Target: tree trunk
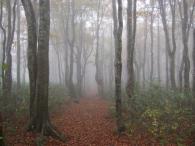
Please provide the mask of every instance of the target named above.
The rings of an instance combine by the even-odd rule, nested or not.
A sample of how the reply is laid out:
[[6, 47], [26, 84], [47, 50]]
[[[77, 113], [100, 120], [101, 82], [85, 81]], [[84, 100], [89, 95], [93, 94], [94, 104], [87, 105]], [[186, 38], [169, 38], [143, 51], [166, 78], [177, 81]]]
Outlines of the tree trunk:
[[175, 75], [175, 54], [176, 50], [175, 33], [175, 25], [176, 21], [175, 20], [176, 4], [176, 0], [172, 1], [169, 0], [170, 8], [171, 6], [172, 20], [172, 48], [171, 45], [169, 35], [167, 20], [166, 15], [165, 1], [163, 0], [158, 0], [160, 8], [160, 12], [162, 20], [164, 32], [165, 33], [166, 47], [166, 52], [168, 56], [166, 60], [168, 61], [169, 59], [169, 73], [168, 72], [168, 63], [166, 66], [166, 75], [167, 73], [166, 85], [168, 88], [168, 84], [169, 80], [168, 75], [170, 73], [171, 88], [174, 89], [176, 88]]
[[39, 4], [40, 8], [40, 16], [39, 33], [38, 42], [37, 61], [37, 85], [36, 90], [37, 88], [36, 95], [36, 112], [35, 114], [36, 118], [36, 122], [35, 126], [37, 131], [40, 132], [43, 130], [44, 130], [43, 134], [44, 133], [46, 132], [45, 130], [49, 123], [48, 104], [48, 98], [49, 78], [49, 45], [50, 25], [50, 19], [49, 8], [50, 8], [49, 4], [49, 0], [40, 0]]
[[122, 64], [121, 56], [122, 48], [122, 36], [123, 26], [122, 9], [122, 1], [120, 0], [118, 0], [117, 5], [118, 3], [118, 8], [116, 8], [116, 0], [112, 0], [113, 14], [114, 29], [115, 47], [115, 93], [116, 111], [116, 116], [117, 120], [116, 122], [117, 126], [117, 130], [119, 134], [125, 130], [124, 121], [123, 123], [122, 114], [122, 110], [121, 93], [121, 82]]
[[6, 88], [5, 87], [5, 59], [6, 53], [5, 55], [6, 47], [6, 40], [7, 42], [6, 30], [3, 25], [3, 1], [0, 1], [1, 5], [1, 7], [0, 12], [1, 10], [0, 19], [0, 27], [3, 33], [3, 40], [2, 49], [3, 47], [2, 56], [2, 67], [1, 65], [2, 73], [1, 71], [2, 75], [2, 89]]
[[193, 98], [193, 104], [192, 102], [193, 108], [193, 112], [195, 115], [195, 29], [194, 27], [193, 34], [193, 51], [192, 55], [193, 61], [193, 84], [192, 88]]
[[37, 77], [36, 88], [35, 113], [33, 119], [34, 128], [35, 128], [37, 132], [42, 133], [42, 135], [52, 136], [52, 137], [65, 141], [65, 138], [59, 133], [56, 130], [51, 124], [49, 117], [48, 108], [48, 100], [49, 80], [49, 46], [50, 26], [50, 1], [48, 0], [39, 0], [40, 15], [39, 32], [38, 42], [37, 59]]
[[153, 38], [154, 34], [154, 30], [153, 32], [154, 28], [153, 26], [154, 20], [154, 15], [153, 17], [154, 13], [153, 15], [154, 11], [154, 0], [151, 0], [152, 11], [151, 12], [151, 17], [150, 15], [151, 19], [150, 18], [151, 22], [150, 27], [151, 43], [151, 51], [150, 49], [151, 53], [150, 51], [151, 55], [151, 64], [150, 79], [151, 84], [153, 81], [154, 67], [154, 36]]
[[183, 51], [184, 70], [184, 87], [185, 91], [189, 91], [190, 87], [189, 75], [190, 69], [190, 63], [188, 51], [188, 38], [187, 34], [188, 24], [188, 5], [186, 1], [184, 0], [183, 1], [183, 6], [184, 18], [181, 20], [183, 20], [182, 23], [182, 37], [184, 50]]
[[161, 40], [160, 34], [161, 36], [160, 29], [160, 21], [158, 18], [158, 43], [157, 41], [158, 46], [158, 50], [157, 55], [158, 59], [157, 63], [158, 67], [157, 65], [158, 71], [158, 80], [160, 85], [161, 81], [161, 43], [160, 38]]
[[37, 25], [34, 11], [33, 6], [30, 0], [22, 0], [22, 3], [24, 8], [27, 21], [28, 35], [28, 47], [27, 51], [28, 61], [29, 81], [30, 87], [30, 105], [29, 109], [30, 113], [30, 121], [33, 119], [35, 110], [34, 104], [35, 104], [36, 89], [37, 71], [37, 63], [36, 59], [37, 47]]
[[128, 78], [126, 87], [126, 91], [129, 98], [132, 98], [134, 90], [134, 65], [134, 54], [135, 44], [136, 26], [136, 5], [137, 1], [135, 0], [134, 0], [134, 4], [132, 0], [128, 0], [127, 17], [127, 68]]
[[[6, 2], [7, 7], [8, 19], [8, 25], [7, 40], [5, 52], [6, 56], [5, 60], [5, 64], [3, 65], [5, 69], [4, 71], [3, 90], [3, 99], [5, 108], [8, 104], [9, 103], [10, 105], [10, 101], [13, 101], [12, 96], [12, 63], [12, 57], [11, 52], [12, 46], [14, 35], [15, 29], [16, 11], [16, 3], [17, 1], [15, 0], [13, 7], [13, 16], [12, 18], [12, 13], [11, 2], [12, 1], [8, 0]], [[7, 107], [6, 110], [8, 110]]]
[[21, 70], [20, 63], [21, 65], [20, 58], [21, 54], [20, 51], [21, 53], [20, 48], [20, 14], [21, 16], [20, 11], [20, 0], [18, 0], [17, 5], [17, 89], [19, 92], [21, 84], [20, 75], [20, 68]]
[[143, 65], [142, 63], [143, 67], [142, 66], [143, 70], [143, 86], [145, 89], [145, 82], [146, 78], [145, 80], [146, 72], [145, 74], [146, 62], [146, 57], [147, 45], [148, 31], [148, 17], [146, 14], [145, 18], [145, 22], [144, 35], [144, 48], [143, 61]]
[[101, 65], [102, 65], [100, 61], [101, 60], [100, 57], [101, 53], [100, 55], [100, 49], [99, 44], [100, 36], [99, 38], [100, 34], [100, 27], [101, 23], [100, 25], [101, 21], [100, 12], [101, 0], [98, 0], [98, 5], [96, 25], [97, 29], [96, 27], [97, 31], [96, 29], [96, 53], [95, 58], [96, 72], [95, 77], [97, 84], [98, 92], [99, 96], [101, 96], [102, 98], [103, 94], [103, 77], [102, 73], [103, 73], [101, 69]]
[[[181, 64], [179, 74], [180, 88], [182, 88], [183, 86], [183, 80], [184, 82], [184, 89], [187, 94], [190, 89], [190, 83], [189, 79], [190, 73], [190, 67], [189, 50], [188, 45], [190, 30], [192, 26], [193, 20], [193, 16], [195, 8], [195, 0], [193, 3], [192, 9], [190, 9], [190, 17], [188, 16], [189, 14], [189, 9], [188, 2], [184, 0], [182, 1], [178, 1], [180, 15], [181, 19], [182, 28], [182, 32], [183, 50], [183, 55]], [[183, 4], [183, 8], [182, 6]], [[184, 80], [183, 79], [184, 76]]]
[[82, 95], [82, 80], [83, 82], [82, 75], [82, 61], [83, 45], [83, 22], [84, 24], [83, 19], [83, 15], [81, 11], [81, 15], [80, 18], [81, 16], [80, 20], [81, 18], [80, 23], [80, 32], [79, 36], [80, 34], [80, 39], [79, 44], [80, 44], [78, 48], [77, 46], [77, 84], [78, 96], [81, 97]]
[[3, 120], [1, 112], [0, 113], [0, 146], [5, 146], [4, 140], [3, 129]]
[[[130, 119], [132, 123], [135, 115], [134, 114], [135, 109], [134, 104], [133, 94], [134, 94], [135, 75], [134, 70], [134, 62], [136, 66], [138, 66], [135, 60], [134, 61], [135, 47], [135, 43], [136, 29], [137, 17], [136, 19], [137, 0], [128, 0], [127, 7], [127, 75], [128, 77], [126, 87], [126, 92], [128, 96], [128, 101], [129, 121]], [[139, 70], [138, 68], [137, 72]]]
[[73, 81], [74, 65], [74, 56], [75, 40], [75, 1], [73, 0], [71, 2], [71, 17], [72, 15], [71, 20], [72, 36], [72, 38], [69, 44], [70, 44], [70, 58], [69, 62], [70, 64], [69, 68], [70, 66], [69, 79], [69, 89], [70, 95], [77, 103], [78, 98], [77, 100], [77, 96], [75, 91], [75, 87]]

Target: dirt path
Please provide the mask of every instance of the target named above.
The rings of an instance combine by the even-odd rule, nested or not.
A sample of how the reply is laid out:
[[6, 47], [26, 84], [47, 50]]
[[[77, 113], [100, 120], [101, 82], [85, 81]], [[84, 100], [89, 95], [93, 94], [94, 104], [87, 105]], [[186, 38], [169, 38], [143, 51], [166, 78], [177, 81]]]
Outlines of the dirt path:
[[[129, 145], [128, 142], [127, 138], [118, 137], [115, 133], [115, 123], [113, 119], [109, 114], [109, 109], [108, 103], [104, 100], [100, 98], [94, 97], [96, 98], [85, 98], [81, 100], [79, 104], [73, 103], [70, 104], [68, 108], [64, 110], [63, 114], [59, 114], [55, 121], [54, 120], [55, 125], [58, 125], [58, 129], [59, 129], [69, 136], [70, 140], [65, 144], [61, 144], [61, 146], [122, 146]], [[52, 141], [48, 142], [48, 146], [56, 146], [60, 144], [61, 143], [51, 142]]]
[[[94, 97], [89, 98], [82, 98], [79, 104], [72, 102], [68, 105], [66, 104], [59, 106], [59, 110], [51, 115], [52, 122], [59, 130], [69, 137], [69, 140], [65, 144], [55, 140], [51, 138], [48, 138], [46, 146], [151, 146], [151, 144], [146, 144], [149, 142], [149, 138], [144, 138], [145, 142], [142, 137], [137, 136], [130, 140], [127, 136], [118, 137], [115, 131], [116, 129], [115, 122], [114, 118], [110, 115], [109, 110], [109, 103], [104, 100], [100, 98]], [[9, 135], [7, 143], [11, 146], [35, 146], [35, 140], [36, 136], [31, 133], [26, 133], [23, 125], [26, 125], [26, 121], [24, 120], [19, 123], [20, 126], [16, 128], [16, 135]], [[156, 146], [158, 145], [153, 145]]]

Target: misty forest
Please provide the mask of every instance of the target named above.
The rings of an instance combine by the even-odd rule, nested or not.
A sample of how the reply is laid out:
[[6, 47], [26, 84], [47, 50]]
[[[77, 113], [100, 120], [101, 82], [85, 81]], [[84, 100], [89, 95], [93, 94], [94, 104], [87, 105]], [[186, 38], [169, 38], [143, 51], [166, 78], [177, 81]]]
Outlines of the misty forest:
[[195, 146], [195, 0], [0, 0], [0, 146]]

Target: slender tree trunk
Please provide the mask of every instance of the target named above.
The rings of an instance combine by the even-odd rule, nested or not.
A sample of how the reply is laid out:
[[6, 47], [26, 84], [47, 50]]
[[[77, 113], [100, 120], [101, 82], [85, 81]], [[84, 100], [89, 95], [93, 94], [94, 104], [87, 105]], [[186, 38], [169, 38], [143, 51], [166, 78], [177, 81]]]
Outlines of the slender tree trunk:
[[134, 90], [134, 65], [134, 54], [135, 44], [136, 26], [136, 5], [137, 1], [135, 0], [134, 0], [134, 4], [132, 0], [128, 0], [127, 17], [127, 66], [128, 78], [126, 87], [126, 91], [129, 98], [132, 98]]
[[[138, 66], [137, 63], [134, 58], [135, 52], [135, 45], [136, 27], [137, 20], [136, 16], [137, 0], [128, 0], [127, 3], [127, 75], [128, 77], [126, 87], [126, 92], [128, 96], [128, 101], [129, 107], [128, 105], [129, 117], [129, 121], [130, 119], [132, 123], [134, 119], [135, 114], [134, 116], [135, 111], [134, 102], [133, 96], [134, 92], [135, 81], [134, 64], [137, 66]], [[138, 68], [137, 71], [139, 70]]]
[[153, 80], [154, 68], [154, 36], [153, 38], [154, 34], [154, 30], [153, 32], [154, 28], [153, 29], [154, 17], [153, 15], [155, 14], [153, 14], [154, 12], [154, 0], [151, 0], [152, 11], [151, 12], [151, 17], [150, 15], [151, 19], [150, 18], [151, 22], [150, 27], [151, 43], [151, 51], [150, 49], [151, 53], [150, 51], [151, 55], [151, 65], [150, 78], [150, 82], [154, 81]]
[[[180, 1], [178, 1], [180, 17], [181, 17], [182, 31], [183, 50], [183, 55], [181, 64], [179, 74], [180, 87], [182, 91], [182, 87], [184, 86], [184, 89], [187, 94], [190, 89], [190, 80], [189, 82], [190, 74], [190, 66], [189, 51], [188, 44], [189, 38], [189, 34], [193, 21], [193, 16], [195, 8], [195, 0], [193, 3], [192, 9], [190, 11], [190, 17], [188, 16], [189, 14], [189, 9], [188, 2], [184, 0]], [[183, 86], [183, 82], [184, 80], [184, 84]]]
[[[168, 76], [170, 73], [171, 88], [174, 89], [176, 88], [175, 75], [175, 55], [176, 49], [175, 32], [175, 25], [176, 23], [175, 19], [176, 5], [176, 0], [171, 1], [169, 0], [170, 8], [171, 6], [172, 20], [172, 48], [171, 45], [169, 35], [167, 20], [166, 15], [165, 1], [163, 0], [158, 0], [160, 8], [160, 12], [162, 20], [164, 32], [165, 33], [166, 47], [166, 52], [168, 56], [166, 60], [168, 62], [169, 60], [169, 66], [170, 64], [169, 68], [167, 63], [166, 68], [166, 73], [167, 77], [166, 81], [166, 85], [168, 88], [169, 80]], [[168, 72], [169, 69], [169, 74]]]
[[113, 50], [113, 46], [114, 48], [113, 43], [113, 27], [111, 27], [111, 33], [112, 31], [111, 36], [111, 42], [110, 47], [111, 45], [110, 52], [110, 60], [109, 65], [110, 63], [109, 67], [110, 65], [109, 72], [109, 81], [110, 95], [113, 96], [113, 86], [114, 72], [114, 61], [113, 56], [114, 58]]
[[[27, 21], [28, 35], [28, 47], [27, 52], [29, 77], [30, 91], [30, 105], [29, 109], [30, 113], [30, 125], [28, 126], [32, 126], [32, 127], [29, 127], [30, 129], [33, 128], [33, 127], [33, 123], [31, 123], [35, 115], [34, 116], [35, 110], [35, 101], [36, 91], [37, 69], [37, 63], [36, 59], [37, 59], [36, 55], [37, 51], [37, 25], [34, 11], [33, 6], [30, 0], [22, 0], [22, 3], [24, 8]], [[25, 77], [25, 73], [23, 76]], [[25, 72], [25, 67], [24, 70]]]
[[175, 55], [177, 46], [176, 45], [175, 28], [176, 30], [176, 0], [171, 1], [169, 0], [171, 9], [172, 17], [172, 44], [173, 48], [171, 52], [169, 52], [170, 62], [170, 76], [172, 89], [176, 89], [175, 73]]
[[82, 75], [82, 61], [83, 45], [83, 22], [84, 24], [83, 19], [83, 14], [81, 14], [80, 27], [80, 44], [78, 48], [77, 46], [77, 82], [78, 96], [81, 97], [82, 95], [82, 80], [83, 82]]
[[1, 146], [5, 146], [4, 140], [3, 129], [3, 120], [1, 112], [0, 113], [0, 144]]
[[101, 0], [98, 0], [98, 4], [97, 17], [96, 28], [97, 26], [96, 35], [96, 53], [95, 58], [96, 72], [95, 77], [97, 84], [98, 92], [99, 96], [101, 96], [102, 98], [103, 94], [103, 77], [102, 73], [103, 73], [101, 69], [101, 65], [102, 65], [100, 62], [101, 59], [99, 58], [101, 57], [99, 44], [100, 38], [100, 25], [101, 21], [100, 12]]
[[17, 89], [19, 92], [21, 84], [20, 73], [21, 67], [20, 66], [21, 62], [20, 61], [21, 55], [20, 51], [21, 53], [20, 49], [21, 51], [20, 46], [20, 14], [21, 16], [20, 11], [20, 0], [18, 0], [17, 5]]
[[[169, 67], [170, 69], [169, 64], [169, 57], [167, 48], [166, 46], [165, 52], [166, 64], [165, 68], [166, 76], [166, 87], [168, 90], [169, 86], [169, 81], [170, 83], [169, 78], [170, 80], [169, 75]], [[167, 42], [166, 45], [167, 47]]]
[[144, 49], [143, 64], [143, 86], [145, 89], [145, 84], [146, 78], [145, 80], [146, 72], [145, 74], [146, 62], [146, 57], [147, 45], [148, 31], [148, 17], [146, 14], [145, 18], [145, 22], [144, 35]]
[[192, 102], [193, 108], [193, 112], [195, 115], [195, 29], [194, 27], [193, 34], [193, 51], [192, 55], [193, 61], [193, 84], [192, 88], [193, 98], [193, 104]]
[[8, 16], [8, 25], [7, 40], [5, 54], [6, 54], [5, 63], [3, 66], [7, 69], [4, 70], [3, 90], [4, 105], [7, 106], [10, 102], [8, 101], [13, 101], [12, 96], [12, 63], [12, 57], [11, 52], [12, 46], [14, 35], [15, 29], [16, 11], [16, 3], [17, 1], [15, 0], [13, 7], [13, 16], [12, 14], [11, 1], [9, 0], [6, 1]]
[[157, 63], [158, 67], [157, 65], [158, 71], [158, 80], [160, 85], [161, 81], [161, 43], [160, 38], [161, 40], [160, 34], [161, 36], [160, 29], [160, 21], [158, 18], [158, 43], [157, 41], [158, 47], [158, 52], [157, 53], [158, 59]]
[[69, 87], [69, 77], [70, 75], [69, 74], [70, 70], [69, 63], [70, 65], [69, 60], [69, 54], [70, 50], [68, 45], [67, 45], [69, 41], [69, 32], [68, 34], [70, 15], [70, 6], [68, 6], [68, 8], [66, 18], [66, 22], [63, 24], [67, 25], [65, 26], [65, 30], [64, 34], [65, 36], [64, 35], [65, 43], [65, 52], [64, 50], [65, 54], [64, 53], [65, 60], [64, 58], [65, 62], [65, 81], [66, 87]]
[[0, 1], [1, 5], [1, 9], [0, 12], [1, 10], [0, 19], [0, 27], [3, 33], [3, 40], [2, 49], [3, 47], [2, 56], [2, 67], [1, 65], [2, 73], [1, 71], [2, 75], [2, 89], [6, 88], [5, 87], [5, 63], [6, 65], [5, 60], [6, 53], [5, 50], [6, 52], [6, 47], [7, 35], [6, 30], [3, 25], [3, 1]]
[[186, 1], [184, 0], [183, 1], [183, 7], [184, 17], [182, 23], [182, 37], [184, 50], [183, 51], [184, 70], [184, 87], [185, 91], [189, 91], [190, 87], [189, 75], [190, 69], [190, 63], [188, 51], [189, 50], [188, 47], [188, 38], [187, 34], [188, 24], [188, 5]]
[[71, 97], [75, 99], [76, 103], [78, 99], [77, 100], [77, 96], [75, 91], [75, 87], [73, 81], [74, 65], [74, 56], [75, 40], [75, 1], [73, 0], [71, 2], [71, 16], [72, 14], [71, 20], [72, 36], [72, 38], [69, 44], [70, 44], [70, 58], [69, 62], [70, 64], [69, 68], [70, 66], [69, 81], [69, 89]]
[[117, 122], [116, 120], [117, 126], [117, 130], [119, 134], [125, 130], [124, 125], [124, 123], [122, 117], [122, 110], [121, 93], [121, 82], [122, 64], [121, 56], [122, 48], [122, 35], [123, 27], [122, 10], [122, 1], [120, 0], [118, 0], [117, 5], [118, 3], [118, 8], [116, 8], [116, 0], [112, 0], [113, 14], [114, 29], [115, 47], [115, 90], [116, 114]]
[[182, 59], [179, 71], [179, 88], [181, 92], [183, 89], [183, 71], [184, 65], [183, 56]]

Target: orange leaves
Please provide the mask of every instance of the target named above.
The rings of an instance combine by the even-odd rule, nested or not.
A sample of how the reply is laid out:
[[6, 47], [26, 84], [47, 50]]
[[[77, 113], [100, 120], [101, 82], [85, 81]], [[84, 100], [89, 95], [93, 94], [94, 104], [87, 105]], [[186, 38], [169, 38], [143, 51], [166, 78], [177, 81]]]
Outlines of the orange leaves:
[[[72, 103], [68, 104], [62, 104], [62, 107], [58, 107], [58, 111], [53, 112], [51, 116], [52, 121], [57, 128], [63, 133], [64, 133], [67, 138], [67, 143], [63, 143], [59, 141], [53, 139], [49, 137], [45, 143], [45, 146], [133, 146], [137, 145], [142, 146], [146, 146], [153, 145], [158, 146], [159, 144], [155, 141], [148, 135], [140, 131], [138, 131], [136, 135], [130, 137], [124, 134], [123, 136], [118, 136], [115, 132], [116, 127], [115, 123], [115, 119], [109, 116], [109, 104], [101, 98], [92, 98], [82, 98], [79, 104]], [[35, 140], [37, 136], [31, 133], [26, 133], [24, 125], [27, 125], [26, 119], [20, 120], [16, 123], [19, 123], [18, 127], [16, 130], [16, 134], [14, 135], [7, 136], [7, 141], [9, 145], [18, 146], [35, 146]]]

